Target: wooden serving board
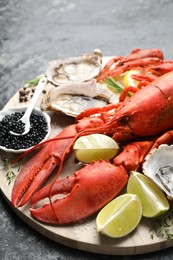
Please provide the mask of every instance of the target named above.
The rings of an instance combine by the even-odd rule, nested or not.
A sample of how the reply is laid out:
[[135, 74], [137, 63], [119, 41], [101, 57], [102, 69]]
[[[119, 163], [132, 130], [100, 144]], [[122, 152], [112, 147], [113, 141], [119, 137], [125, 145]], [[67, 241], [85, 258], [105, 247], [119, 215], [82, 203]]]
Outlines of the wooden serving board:
[[[152, 221], [143, 217], [138, 227], [132, 233], [127, 236], [123, 238], [117, 239], [113, 239], [103, 235], [99, 234], [96, 230], [96, 225], [95, 223], [96, 215], [75, 224], [68, 225], [58, 226], [45, 225], [37, 221], [31, 217], [28, 204], [20, 208], [14, 208], [11, 203], [11, 194], [13, 183], [8, 184], [6, 177], [6, 172], [1, 162], [0, 167], [0, 188], [3, 196], [13, 209], [16, 214], [22, 219], [30, 226], [45, 236], [61, 244], [74, 248], [81, 250], [102, 254], [115, 255], [130, 255], [141, 254], [155, 251], [170, 247], [173, 245], [173, 239], [168, 240], [166, 239], [154, 236], [152, 240], [150, 230], [152, 226]], [[52, 129], [51, 136], [53, 136], [66, 126], [74, 122], [72, 119], [64, 117], [56, 116], [54, 114], [50, 114], [52, 121]], [[66, 175], [73, 174], [74, 171], [79, 168], [79, 165], [74, 163], [74, 155], [72, 154], [67, 160], [65, 164], [62, 172], [61, 177]], [[18, 93], [16, 93], [12, 99], [7, 103], [6, 107], [22, 106], [18, 101]], [[11, 154], [4, 154], [8, 157], [11, 157]], [[12, 169], [17, 173], [17, 168]], [[3, 150], [0, 155], [4, 156]]]

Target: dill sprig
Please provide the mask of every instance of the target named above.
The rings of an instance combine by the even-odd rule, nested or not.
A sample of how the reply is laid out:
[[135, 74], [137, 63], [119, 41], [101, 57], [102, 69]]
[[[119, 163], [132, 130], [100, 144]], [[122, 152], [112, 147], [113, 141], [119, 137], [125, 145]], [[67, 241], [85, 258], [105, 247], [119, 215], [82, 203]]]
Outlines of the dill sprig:
[[[13, 170], [9, 161], [7, 158], [3, 158], [2, 166], [3, 166], [6, 172], [6, 179], [8, 183], [9, 186], [13, 180], [14, 182], [16, 175], [16, 174]], [[19, 166], [17, 170], [17, 172], [19, 172], [21, 167]]]
[[27, 87], [36, 86], [37, 86], [40, 79], [40, 77], [35, 77], [37, 78], [34, 78], [30, 80], [25, 81], [30, 85]]
[[107, 77], [105, 81], [104, 82], [108, 87], [112, 88], [113, 91], [117, 93], [121, 93], [123, 91], [124, 87], [122, 84], [116, 81], [111, 77]]
[[154, 236], [155, 236], [167, 239], [172, 239], [173, 237], [173, 209], [171, 209], [165, 214], [164, 215], [157, 218], [153, 219], [152, 228], [150, 230], [151, 237], [153, 240]]

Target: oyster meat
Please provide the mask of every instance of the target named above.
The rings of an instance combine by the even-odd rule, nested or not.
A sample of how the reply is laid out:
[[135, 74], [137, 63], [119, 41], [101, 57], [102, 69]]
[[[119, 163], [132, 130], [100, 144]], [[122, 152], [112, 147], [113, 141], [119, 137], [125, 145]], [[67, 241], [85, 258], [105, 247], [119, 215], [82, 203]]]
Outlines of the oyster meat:
[[160, 145], [158, 149], [154, 149], [151, 153], [152, 154], [147, 155], [145, 161], [142, 166], [144, 174], [146, 175], [156, 183], [166, 194], [169, 199], [173, 200], [173, 145], [168, 146], [170, 145], [162, 144], [164, 145]]
[[169, 166], [164, 166], [158, 169], [158, 173], [157, 171], [156, 175], [160, 180], [161, 182], [168, 191], [172, 194], [173, 194], [173, 166], [167, 165]]
[[57, 87], [53, 87], [42, 99], [41, 108], [44, 110], [52, 110], [56, 112], [60, 112], [70, 116], [75, 117], [83, 111], [88, 108], [95, 107], [102, 107], [108, 104], [113, 103], [118, 103], [118, 97], [110, 90], [104, 85], [98, 84], [94, 78], [92, 80], [85, 82], [80, 83], [80, 82], [65, 85], [61, 85]]
[[100, 50], [99, 49], [95, 49], [92, 54], [86, 54], [82, 56], [78, 57], [73, 57], [68, 59], [60, 60], [55, 60], [50, 62], [46, 72], [48, 80], [55, 85], [67, 84], [70, 82], [80, 82], [89, 80], [96, 77], [99, 73], [101, 69], [102, 65], [102, 54]]

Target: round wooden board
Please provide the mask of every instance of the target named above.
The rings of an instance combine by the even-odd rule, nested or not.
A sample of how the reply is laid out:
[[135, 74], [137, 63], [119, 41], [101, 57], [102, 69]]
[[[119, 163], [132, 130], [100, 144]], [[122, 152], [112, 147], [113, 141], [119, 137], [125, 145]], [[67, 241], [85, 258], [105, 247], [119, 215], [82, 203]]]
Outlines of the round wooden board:
[[[24, 207], [20, 208], [14, 208], [11, 203], [11, 194], [13, 183], [9, 185], [6, 178], [6, 171], [3, 167], [1, 162], [0, 171], [0, 187], [2, 194], [18, 216], [23, 219], [26, 223], [45, 236], [61, 244], [74, 248], [81, 250], [102, 254], [115, 255], [130, 255], [141, 254], [155, 251], [163, 249], [169, 247], [173, 245], [173, 239], [168, 240], [163, 238], [157, 237], [151, 238], [150, 230], [152, 226], [151, 220], [143, 218], [138, 227], [129, 235], [123, 238], [117, 239], [113, 239], [99, 234], [96, 230], [95, 215], [87, 219], [74, 224], [62, 226], [57, 226], [45, 225], [37, 221], [31, 217], [29, 210], [29, 205], [25, 205]], [[67, 125], [71, 124], [74, 120], [64, 117], [56, 116], [50, 113], [52, 120], [52, 129], [51, 136], [53, 136]], [[73, 173], [79, 166], [78, 164], [74, 164], [74, 158], [72, 154], [67, 160], [62, 171], [61, 176], [65, 176]], [[6, 107], [22, 106], [18, 101], [18, 94], [17, 92], [7, 104]], [[5, 152], [1, 151], [0, 155], [4, 157], [4, 153]], [[7, 157], [11, 157], [11, 154], [6, 154]], [[17, 168], [12, 169], [17, 173]], [[41, 96], [38, 102], [39, 107]]]

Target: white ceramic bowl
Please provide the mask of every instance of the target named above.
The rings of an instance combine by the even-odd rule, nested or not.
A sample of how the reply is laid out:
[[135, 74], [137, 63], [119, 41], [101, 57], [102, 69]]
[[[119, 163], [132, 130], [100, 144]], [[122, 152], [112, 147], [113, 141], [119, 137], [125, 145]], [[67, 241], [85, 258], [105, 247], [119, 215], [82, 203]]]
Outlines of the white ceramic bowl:
[[[0, 121], [2, 121], [2, 120], [5, 115], [9, 115], [16, 112], [21, 112], [25, 111], [27, 107], [21, 107], [17, 108], [6, 108], [0, 111]], [[49, 136], [51, 129], [50, 121], [50, 116], [46, 113], [37, 108], [34, 108], [33, 110], [34, 112], [42, 115], [45, 119], [47, 123], [48, 131], [46, 135], [42, 141], [40, 143], [46, 140]], [[26, 151], [30, 149], [32, 146], [28, 148], [24, 149], [17, 149], [19, 150], [11, 149], [7, 148], [3, 146], [0, 146], [0, 150], [2, 150], [6, 152], [21, 153]]]

